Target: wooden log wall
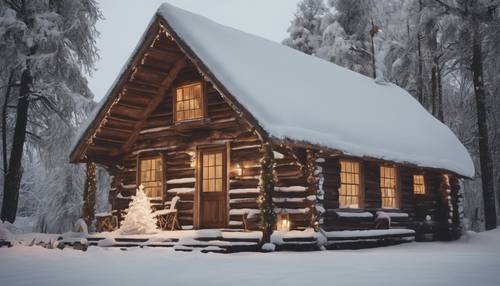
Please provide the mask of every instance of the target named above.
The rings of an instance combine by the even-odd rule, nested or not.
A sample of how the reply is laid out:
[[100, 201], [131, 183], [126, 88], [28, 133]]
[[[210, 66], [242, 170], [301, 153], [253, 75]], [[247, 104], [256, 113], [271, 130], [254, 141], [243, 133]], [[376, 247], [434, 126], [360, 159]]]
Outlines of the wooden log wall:
[[[421, 171], [410, 167], [398, 166], [400, 190], [400, 209], [395, 211], [407, 213], [409, 218], [393, 218], [391, 221], [391, 227], [403, 227], [419, 229], [421, 224], [426, 221], [437, 222], [442, 221], [447, 209], [443, 200], [447, 198], [442, 182], [443, 175], [434, 171], [425, 171], [426, 194], [422, 195], [415, 195], [413, 192], [413, 175], [421, 173]], [[336, 214], [339, 209], [339, 195], [338, 190], [340, 186], [340, 158], [336, 156], [332, 157], [323, 154], [317, 160], [320, 171], [318, 175], [322, 182], [321, 187], [324, 194], [324, 199], [322, 202], [325, 212], [320, 222], [321, 227], [327, 230], [362, 229], [366, 229], [373, 228], [373, 218], [362, 218], [340, 219]], [[359, 210], [341, 210], [344, 211], [352, 211], [356, 212], [367, 211], [374, 214], [381, 209], [380, 176], [380, 163], [373, 161], [364, 161], [362, 164], [362, 173], [364, 176], [363, 208]], [[449, 189], [457, 188], [458, 182], [452, 186], [446, 187]], [[437, 227], [431, 227], [431, 231], [437, 231]]]
[[[114, 206], [118, 209], [127, 208], [130, 196], [134, 194], [137, 187], [137, 156], [161, 155], [164, 157], [165, 195], [163, 199], [167, 201], [172, 199], [176, 195], [180, 196], [179, 211], [180, 224], [190, 229], [193, 225], [195, 182], [196, 175], [195, 167], [192, 163], [193, 158], [196, 154], [198, 145], [217, 144], [229, 144], [230, 154], [228, 163], [230, 170], [234, 170], [239, 165], [241, 169], [241, 175], [233, 171], [229, 172], [229, 205], [228, 216], [229, 227], [243, 228], [242, 214], [259, 209], [257, 205], [259, 166], [261, 142], [254, 132], [222, 98], [220, 94], [208, 83], [206, 83], [207, 95], [207, 118], [202, 122], [184, 126], [173, 124], [172, 103], [172, 90], [168, 91], [159, 107], [150, 115], [131, 151], [124, 159], [120, 183], [118, 184], [119, 194]], [[174, 84], [193, 81], [202, 81], [201, 77], [193, 66], [189, 65], [180, 72]]]
[[283, 146], [275, 146], [275, 173], [276, 177], [275, 190], [273, 197], [273, 201], [275, 205], [275, 210], [277, 214], [284, 213], [288, 214], [290, 219], [290, 225], [291, 229], [303, 229], [311, 226], [311, 217], [316, 199], [316, 189], [311, 189], [308, 182], [307, 161], [307, 151], [304, 149], [294, 149]]

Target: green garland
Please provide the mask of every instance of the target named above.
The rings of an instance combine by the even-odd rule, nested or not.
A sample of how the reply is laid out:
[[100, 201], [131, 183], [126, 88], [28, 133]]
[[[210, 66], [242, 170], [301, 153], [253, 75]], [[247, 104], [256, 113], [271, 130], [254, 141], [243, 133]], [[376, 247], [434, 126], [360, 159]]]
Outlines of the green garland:
[[[318, 183], [318, 179], [315, 173], [317, 165], [316, 162], [316, 155], [314, 151], [307, 149], [306, 152], [306, 174], [308, 186], [308, 193], [315, 196], [317, 195]], [[319, 228], [319, 222], [320, 214], [316, 208], [316, 201], [312, 203], [311, 208], [309, 220], [309, 225], [317, 231]]]
[[274, 157], [272, 148], [270, 144], [266, 142], [263, 146], [262, 150], [263, 156], [260, 162], [261, 166], [261, 170], [259, 184], [260, 195], [259, 198], [261, 217], [261, 221], [263, 230], [262, 243], [269, 243], [271, 236], [276, 224], [276, 214], [274, 210], [273, 195], [275, 182], [274, 165]]

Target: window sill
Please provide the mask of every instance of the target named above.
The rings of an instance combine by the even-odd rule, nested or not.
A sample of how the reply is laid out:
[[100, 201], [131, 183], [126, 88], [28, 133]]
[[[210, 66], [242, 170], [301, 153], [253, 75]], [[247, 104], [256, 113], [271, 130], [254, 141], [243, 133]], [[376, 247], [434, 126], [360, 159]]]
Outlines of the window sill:
[[377, 211], [381, 211], [391, 213], [403, 213], [403, 211], [399, 208], [381, 208], [377, 209]]
[[349, 212], [362, 212], [367, 211], [363, 208], [359, 208], [361, 207], [355, 208], [348, 208], [340, 207], [335, 209], [334, 210], [334, 211]]

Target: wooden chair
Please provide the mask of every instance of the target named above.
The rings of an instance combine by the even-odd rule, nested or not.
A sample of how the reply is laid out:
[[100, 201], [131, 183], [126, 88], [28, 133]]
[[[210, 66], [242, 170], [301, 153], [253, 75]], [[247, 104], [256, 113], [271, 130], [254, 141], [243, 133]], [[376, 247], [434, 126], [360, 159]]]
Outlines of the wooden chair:
[[177, 207], [180, 200], [180, 196], [174, 196], [170, 202], [165, 202], [165, 208], [161, 210], [156, 211], [152, 214], [158, 219], [158, 226], [162, 229], [170, 229], [172, 232], [177, 226], [177, 229], [181, 229], [180, 225], [178, 221], [178, 214]]
[[98, 232], [102, 232], [106, 231], [110, 232], [115, 230], [119, 226], [118, 222], [118, 218], [116, 215], [112, 214], [117, 212], [115, 211], [112, 213], [107, 213], [97, 214], [95, 215], [96, 221], [96, 231]]
[[261, 222], [260, 216], [258, 212], [254, 212], [250, 211], [249, 212], [242, 214], [242, 219], [244, 226], [245, 231], [260, 229], [261, 227], [260, 220]]

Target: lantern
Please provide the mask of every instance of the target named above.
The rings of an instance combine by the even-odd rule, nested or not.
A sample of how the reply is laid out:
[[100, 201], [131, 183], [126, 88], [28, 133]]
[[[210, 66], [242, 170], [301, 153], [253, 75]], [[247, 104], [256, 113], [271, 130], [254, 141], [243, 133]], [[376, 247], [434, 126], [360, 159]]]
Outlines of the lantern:
[[286, 231], [284, 232], [290, 231], [290, 221], [289, 214], [285, 212], [285, 213], [278, 214], [277, 221], [277, 230], [280, 231]]
[[240, 165], [241, 164], [236, 164], [234, 171], [235, 171], [237, 177], [238, 176], [242, 176], [242, 169]]
[[191, 168], [195, 168], [196, 166], [196, 157], [194, 152], [190, 152], [192, 153], [189, 153], [191, 157], [190, 166]]

